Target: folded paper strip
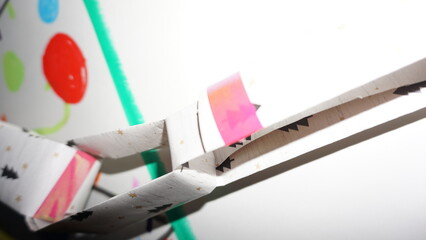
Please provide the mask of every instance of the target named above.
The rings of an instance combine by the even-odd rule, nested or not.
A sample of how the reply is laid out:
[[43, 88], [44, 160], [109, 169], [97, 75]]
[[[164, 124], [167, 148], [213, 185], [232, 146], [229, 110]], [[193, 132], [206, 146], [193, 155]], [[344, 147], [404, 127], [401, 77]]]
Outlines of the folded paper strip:
[[62, 219], [81, 186], [88, 175], [93, 166], [96, 161], [96, 159], [86, 153], [77, 150], [71, 161], [42, 204], [33, 217], [51, 222], [55, 222]]
[[0, 178], [0, 183], [3, 187], [0, 197], [1, 202], [2, 201], [23, 215], [29, 217], [43, 220], [49, 222], [55, 222], [61, 220], [69, 212], [82, 210], [72, 204], [77, 194], [86, 195], [88, 194], [88, 188], [86, 194], [80, 192], [83, 184], [90, 175], [95, 175], [99, 168], [99, 164], [95, 158], [84, 152], [50, 140], [41, 137], [23, 128], [17, 127], [5, 122], [0, 122], [0, 144], [3, 148], [2, 156], [0, 159], [0, 163], [3, 167], [3, 174], [8, 170], [15, 173], [13, 178], [7, 177]]
[[[118, 158], [156, 148], [169, 148], [172, 159], [172, 171], [165, 175], [146, 184], [67, 217], [58, 222], [51, 224], [43, 229], [79, 232], [90, 232], [101, 233], [110, 232], [146, 219], [210, 193], [215, 187], [224, 185], [332, 143], [395, 119], [420, 111], [420, 117], [426, 116], [426, 97], [422, 90], [426, 85], [426, 60], [424, 59], [372, 81], [362, 84], [341, 94], [322, 102], [316, 102], [315, 98], [306, 100], [309, 107], [295, 112], [282, 109], [280, 102], [263, 101], [258, 97], [254, 103], [250, 96], [261, 95], [255, 92], [257, 88], [251, 86], [252, 79], [238, 73], [210, 88], [200, 98], [198, 102], [164, 120], [77, 139], [70, 141], [78, 149], [77, 156], [88, 156], [80, 151], [86, 151], [96, 156]], [[58, 219], [56, 212], [60, 206], [53, 200], [44, 203], [47, 209], [40, 208], [36, 216], [45, 219]], [[56, 195], [55, 189], [67, 184], [67, 180], [59, 180], [51, 192], [51, 197]], [[69, 167], [70, 175], [64, 175], [63, 179], [69, 179], [75, 166], [71, 162]], [[284, 113], [270, 115], [268, 109], [275, 109]], [[281, 96], [275, 98], [280, 99], [290, 96]], [[297, 102], [295, 98], [286, 100]], [[265, 95], [265, 99], [273, 97]]]

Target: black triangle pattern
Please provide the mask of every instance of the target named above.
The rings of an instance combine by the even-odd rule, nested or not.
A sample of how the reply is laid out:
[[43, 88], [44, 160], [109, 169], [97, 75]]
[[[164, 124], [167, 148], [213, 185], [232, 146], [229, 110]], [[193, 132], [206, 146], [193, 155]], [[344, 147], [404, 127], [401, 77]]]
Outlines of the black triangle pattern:
[[[238, 144], [239, 145], [242, 145], [240, 146], [244, 145], [244, 142], [240, 141], [229, 145], [229, 147], [231, 147], [236, 148]], [[247, 137], [246, 136], [245, 140], [250, 141], [252, 140], [251, 135]]]
[[424, 81], [410, 85], [404, 86], [396, 89], [393, 93], [399, 95], [408, 95], [410, 93], [415, 92], [419, 92], [420, 90], [420, 88], [422, 88], [426, 87], [426, 81]]
[[157, 213], [166, 209], [172, 206], [172, 204], [167, 204], [160, 206], [153, 208], [155, 209], [147, 210], [151, 213]]
[[181, 165], [181, 171], [180, 172], [184, 171], [183, 170], [183, 168], [189, 168], [189, 162], [187, 162]]
[[77, 145], [76, 144], [74, 140], [70, 140], [68, 141], [67, 141], [66, 145], [70, 147]]
[[232, 159], [229, 157], [224, 161], [217, 167], [216, 166], [216, 170], [223, 172], [224, 172], [224, 168], [227, 167], [225, 168], [231, 169], [231, 162], [235, 160], [233, 159]]
[[295, 122], [288, 125], [284, 126], [280, 128], [279, 129], [279, 130], [289, 132], [290, 128], [292, 130], [298, 131], [299, 130], [298, 126], [302, 126], [309, 127], [309, 124], [308, 119], [312, 117], [314, 115], [310, 115], [310, 116], [303, 118]]
[[17, 179], [19, 178], [17, 173], [11, 166], [9, 169], [8, 165], [6, 165], [2, 168], [2, 172], [1, 177], [5, 177], [7, 179]]
[[73, 220], [77, 221], [81, 221], [80, 222], [86, 219], [93, 214], [93, 211], [83, 211], [78, 213], [77, 213], [71, 216], [70, 215], [70, 220], [73, 221]]

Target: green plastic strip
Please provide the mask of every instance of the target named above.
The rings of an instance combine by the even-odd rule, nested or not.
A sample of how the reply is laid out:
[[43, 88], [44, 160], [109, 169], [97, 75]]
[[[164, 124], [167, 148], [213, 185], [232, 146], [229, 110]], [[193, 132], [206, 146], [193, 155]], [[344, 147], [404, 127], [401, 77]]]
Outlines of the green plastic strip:
[[[132, 93], [127, 83], [127, 80], [125, 75], [121, 68], [121, 64], [117, 53], [114, 48], [107, 29], [104, 23], [98, 2], [97, 0], [83, 0], [92, 23], [108, 67], [125, 114], [128, 121], [129, 125], [134, 125], [143, 123], [144, 121], [143, 117], [137, 106]], [[178, 207], [166, 212], [166, 215], [170, 221], [176, 235], [181, 240], [187, 240], [196, 239], [193, 233], [182, 207]], [[142, 158], [143, 158], [151, 177], [153, 179], [165, 174], [166, 172], [163, 164], [160, 160], [158, 153], [153, 150], [141, 153]]]
[[139, 124], [144, 122], [142, 115], [137, 106], [136, 102], [130, 89], [127, 82], [127, 78], [121, 68], [121, 64], [118, 55], [115, 50], [109, 37], [108, 31], [104, 23], [97, 0], [85, 0], [84, 2], [87, 10], [89, 14], [91, 20], [108, 67], [125, 114], [129, 124], [134, 125]]

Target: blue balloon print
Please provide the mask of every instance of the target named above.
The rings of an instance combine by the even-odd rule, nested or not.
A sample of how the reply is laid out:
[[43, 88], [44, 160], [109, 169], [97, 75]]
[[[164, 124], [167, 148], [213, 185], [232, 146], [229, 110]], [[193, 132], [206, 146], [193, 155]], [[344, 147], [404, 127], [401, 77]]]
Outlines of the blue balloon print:
[[46, 23], [51, 23], [55, 21], [58, 15], [59, 9], [59, 4], [58, 0], [39, 0], [38, 3], [38, 11], [41, 19]]

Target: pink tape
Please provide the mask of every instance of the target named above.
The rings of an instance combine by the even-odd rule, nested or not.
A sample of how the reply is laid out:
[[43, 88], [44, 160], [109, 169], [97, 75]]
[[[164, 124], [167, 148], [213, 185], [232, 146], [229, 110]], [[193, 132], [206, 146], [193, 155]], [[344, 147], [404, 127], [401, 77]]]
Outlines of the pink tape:
[[212, 112], [218, 129], [226, 145], [232, 144], [250, 135], [256, 131], [262, 128], [262, 126], [256, 114], [256, 107], [250, 102], [239, 73], [236, 73], [228, 78], [208, 88], [208, 96]]
[[52, 222], [58, 221], [62, 219], [79, 189], [89, 173], [96, 159], [81, 151], [77, 151], [73, 158], [57, 182], [33, 217], [36, 218]]

